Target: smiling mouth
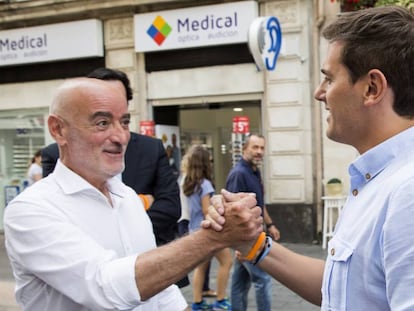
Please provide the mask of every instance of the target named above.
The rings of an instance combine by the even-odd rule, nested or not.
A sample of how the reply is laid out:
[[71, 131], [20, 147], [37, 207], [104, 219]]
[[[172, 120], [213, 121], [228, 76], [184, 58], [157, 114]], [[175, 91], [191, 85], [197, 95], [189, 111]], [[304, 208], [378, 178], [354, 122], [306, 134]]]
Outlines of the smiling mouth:
[[104, 150], [104, 152], [112, 155], [118, 155], [122, 154], [122, 150]]

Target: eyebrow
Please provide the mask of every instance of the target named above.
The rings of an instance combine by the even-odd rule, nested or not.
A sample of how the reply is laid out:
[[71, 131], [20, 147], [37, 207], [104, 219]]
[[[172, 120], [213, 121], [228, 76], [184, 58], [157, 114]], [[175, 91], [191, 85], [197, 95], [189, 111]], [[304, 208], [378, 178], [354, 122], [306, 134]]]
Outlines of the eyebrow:
[[[113, 114], [109, 112], [103, 111], [98, 111], [91, 115], [89, 119], [91, 120], [95, 120], [95, 119], [100, 117], [113, 118]], [[131, 114], [129, 113], [127, 113], [122, 116], [122, 119], [129, 118], [131, 118]]]

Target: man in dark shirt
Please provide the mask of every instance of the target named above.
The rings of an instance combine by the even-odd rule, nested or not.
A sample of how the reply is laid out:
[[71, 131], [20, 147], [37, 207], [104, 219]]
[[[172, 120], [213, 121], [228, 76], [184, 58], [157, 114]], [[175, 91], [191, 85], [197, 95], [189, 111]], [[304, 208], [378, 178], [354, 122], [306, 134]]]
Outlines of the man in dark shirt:
[[[257, 205], [262, 208], [262, 215], [267, 228], [268, 234], [275, 240], [280, 239], [280, 233], [273, 223], [267, 211], [264, 201], [264, 191], [260, 171], [258, 167], [261, 163], [263, 159], [265, 144], [265, 140], [263, 136], [259, 134], [250, 134], [246, 139], [243, 148], [243, 153], [242, 158], [229, 173], [226, 183], [226, 190], [233, 192], [250, 192], [256, 194]], [[247, 262], [241, 262], [236, 259], [234, 265], [234, 269], [232, 277], [231, 294], [231, 298], [232, 306], [234, 311], [243, 311], [247, 310], [247, 296], [252, 281], [255, 285], [257, 308], [261, 311], [271, 311], [271, 277], [259, 268]]]

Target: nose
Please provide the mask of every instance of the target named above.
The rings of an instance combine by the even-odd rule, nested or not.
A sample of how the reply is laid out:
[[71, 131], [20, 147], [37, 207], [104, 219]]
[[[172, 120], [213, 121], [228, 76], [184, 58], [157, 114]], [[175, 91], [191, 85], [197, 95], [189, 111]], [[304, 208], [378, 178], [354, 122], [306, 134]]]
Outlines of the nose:
[[318, 100], [319, 101], [325, 101], [325, 95], [326, 93], [324, 87], [323, 88], [323, 83], [320, 83], [318, 87], [315, 90], [314, 94], [314, 98]]
[[130, 134], [129, 127], [125, 127], [124, 125], [119, 122], [115, 122], [113, 125], [113, 127], [111, 133], [111, 138], [112, 142], [114, 142], [119, 143], [123, 145], [127, 145], [129, 141], [130, 137]]

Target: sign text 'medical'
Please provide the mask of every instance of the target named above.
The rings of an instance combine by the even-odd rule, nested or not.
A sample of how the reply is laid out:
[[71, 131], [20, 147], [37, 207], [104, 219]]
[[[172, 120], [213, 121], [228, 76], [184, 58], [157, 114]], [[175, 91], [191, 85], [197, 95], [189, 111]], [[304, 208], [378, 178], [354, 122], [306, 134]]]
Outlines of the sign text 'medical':
[[200, 20], [192, 20], [191, 22], [189, 18], [183, 19], [185, 20], [178, 19], [177, 24], [177, 32], [181, 32], [182, 29], [188, 32], [191, 30], [193, 31], [197, 31], [201, 29], [203, 30], [227, 28], [233, 27], [237, 27], [238, 22], [237, 19], [237, 12], [234, 12], [233, 16], [217, 17], [217, 18], [213, 15], [206, 15], [206, 17]]
[[4, 39], [0, 38], [0, 52], [3, 52], [3, 48], [7, 51], [12, 51], [30, 49], [42, 48], [47, 47], [47, 34], [43, 32], [43, 35], [34, 37], [31, 37], [27, 35], [22, 36], [20, 39], [13, 40], [9, 38]]

